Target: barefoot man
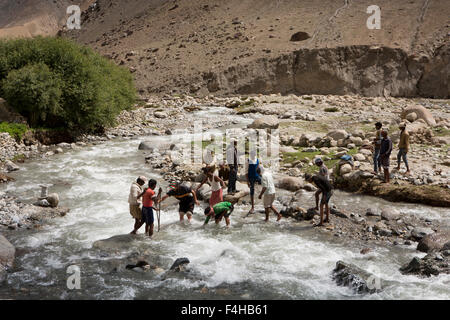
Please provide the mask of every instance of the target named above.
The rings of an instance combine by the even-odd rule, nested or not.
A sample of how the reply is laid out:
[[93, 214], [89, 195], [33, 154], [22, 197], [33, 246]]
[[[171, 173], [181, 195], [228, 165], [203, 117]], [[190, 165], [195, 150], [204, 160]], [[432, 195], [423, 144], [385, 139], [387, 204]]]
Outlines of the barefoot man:
[[402, 122], [399, 126], [400, 130], [400, 139], [398, 147], [399, 147], [399, 151], [397, 155], [397, 164], [398, 162], [397, 170], [401, 170], [400, 169], [401, 160], [403, 160], [405, 164], [407, 169], [406, 174], [408, 175], [410, 174], [410, 170], [407, 158], [407, 152], [408, 154], [410, 144], [409, 139], [409, 134], [406, 129], [406, 123]]
[[257, 170], [258, 175], [261, 175], [262, 185], [262, 189], [259, 196], [259, 199], [263, 198], [263, 202], [265, 210], [266, 219], [265, 220], [267, 223], [269, 220], [270, 209], [277, 215], [277, 221], [279, 221], [282, 217], [280, 213], [274, 208], [273, 203], [275, 199], [276, 192], [275, 187], [273, 180], [272, 174], [267, 170], [266, 170], [260, 166]]
[[173, 196], [179, 201], [179, 208], [180, 222], [184, 221], [184, 215], [187, 215], [188, 221], [190, 223], [194, 210], [194, 206], [199, 204], [196, 195], [195, 191], [192, 190], [192, 188], [184, 185], [179, 182], [175, 182], [169, 186], [170, 189], [164, 197], [162, 197], [161, 202], [167, 199], [168, 197]]
[[[307, 172], [305, 175], [305, 181], [308, 181], [310, 183], [314, 183], [322, 192], [322, 198], [320, 204], [320, 223], [316, 226], [323, 226], [323, 222], [329, 223], [329, 216], [330, 212], [329, 205], [329, 201], [333, 193], [333, 188], [330, 182], [325, 177], [317, 175], [313, 176]], [[324, 206], [326, 210], [326, 218], [324, 221]]]
[[[325, 177], [328, 181], [329, 179], [329, 173], [328, 169], [321, 158], [316, 158], [315, 161], [316, 166], [320, 167], [319, 168], [319, 170], [318, 175], [321, 176]], [[321, 189], [318, 189], [315, 194], [316, 204], [315, 210], [319, 210], [319, 202], [320, 194], [322, 193]]]
[[387, 131], [383, 129], [382, 134], [382, 138], [380, 153], [380, 161], [384, 171], [384, 183], [389, 183], [390, 181], [390, 174], [389, 169], [390, 163], [389, 159], [392, 151], [392, 142], [388, 135]]
[[232, 203], [228, 202], [221, 202], [217, 204], [212, 207], [214, 208], [208, 207], [205, 209], [204, 213], [206, 217], [204, 224], [204, 225], [208, 224], [209, 220], [213, 217], [215, 220], [215, 224], [219, 224], [223, 217], [226, 221], [226, 226], [229, 227], [230, 225], [230, 218], [229, 218], [234, 209], [234, 207]]
[[131, 234], [136, 234], [138, 230], [144, 223], [142, 219], [141, 200], [137, 197], [143, 192], [142, 187], [146, 182], [146, 178], [143, 176], [139, 176], [135, 182], [133, 182], [130, 188], [129, 198], [128, 198], [130, 214], [135, 220], [134, 228]]
[[148, 188], [142, 193], [137, 198], [143, 197], [143, 202], [142, 213], [143, 221], [146, 224], [145, 229], [145, 234], [152, 238], [154, 227], [154, 218], [153, 205], [154, 201], [157, 202], [160, 196], [160, 192], [157, 197], [154, 190], [155, 190], [157, 183], [155, 179], [151, 179], [148, 184]]

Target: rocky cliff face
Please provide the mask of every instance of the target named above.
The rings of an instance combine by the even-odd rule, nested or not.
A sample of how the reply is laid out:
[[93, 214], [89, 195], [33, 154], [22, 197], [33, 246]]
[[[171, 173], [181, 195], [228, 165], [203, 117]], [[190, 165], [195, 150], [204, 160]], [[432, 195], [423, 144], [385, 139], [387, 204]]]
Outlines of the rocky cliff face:
[[450, 46], [441, 49], [433, 57], [408, 55], [404, 50], [386, 47], [366, 46], [349, 46], [345, 47], [318, 49], [302, 49], [286, 55], [271, 59], [263, 58], [247, 64], [232, 66], [223, 71], [209, 72], [203, 75], [204, 84], [198, 84], [198, 87], [206, 87], [209, 92], [216, 92], [228, 94], [236, 92], [241, 94], [256, 93], [309, 94], [358, 94], [366, 96], [393, 96], [410, 97], [419, 96], [447, 98], [450, 96], [450, 83], [449, 79], [450, 69]]

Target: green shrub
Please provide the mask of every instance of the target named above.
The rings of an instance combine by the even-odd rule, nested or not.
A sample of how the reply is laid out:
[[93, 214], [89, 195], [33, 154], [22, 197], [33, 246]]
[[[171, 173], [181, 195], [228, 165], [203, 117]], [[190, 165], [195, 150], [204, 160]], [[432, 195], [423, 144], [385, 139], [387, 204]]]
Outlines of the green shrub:
[[66, 39], [60, 38], [45, 38], [40, 37], [32, 39], [0, 40], [0, 96], [4, 96], [10, 105], [20, 113], [28, 118], [31, 126], [56, 127], [62, 127], [77, 131], [93, 131], [113, 124], [116, 117], [122, 110], [130, 108], [134, 104], [136, 97], [136, 92], [131, 73], [127, 69], [118, 66], [88, 48], [76, 44]]
[[340, 110], [336, 107], [328, 107], [323, 110], [326, 112], [337, 112]]
[[25, 133], [28, 131], [28, 127], [24, 124], [1, 122], [0, 125], [0, 132], [5, 132], [9, 133], [11, 137], [13, 137], [16, 141], [20, 141]]

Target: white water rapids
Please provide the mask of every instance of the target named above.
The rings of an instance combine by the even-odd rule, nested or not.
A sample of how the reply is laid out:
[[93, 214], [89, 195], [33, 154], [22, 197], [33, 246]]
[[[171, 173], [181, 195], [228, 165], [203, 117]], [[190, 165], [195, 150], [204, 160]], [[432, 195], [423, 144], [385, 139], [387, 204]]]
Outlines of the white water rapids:
[[[289, 219], [276, 223], [274, 215], [266, 225], [261, 214], [243, 218], [249, 207], [239, 205], [231, 217], [231, 228], [226, 229], [223, 222], [219, 227], [211, 223], [205, 228], [201, 228], [204, 219], [202, 208], [196, 207], [193, 223], [184, 225], [178, 223], [177, 206], [171, 206], [161, 214], [162, 229], [151, 241], [140, 235], [125, 254], [120, 256], [100, 254], [91, 248], [94, 241], [128, 233], [132, 230], [133, 220], [129, 214], [127, 200], [130, 184], [141, 174], [161, 180], [157, 175], [152, 174], [144, 163], [143, 153], [138, 150], [140, 139], [111, 141], [58, 155], [46, 160], [31, 161], [23, 165], [16, 176], [17, 180], [5, 188], [23, 199], [35, 199], [39, 193], [39, 183], [53, 184], [50, 191], [59, 193], [62, 205], [72, 209], [66, 216], [52, 220], [39, 230], [14, 232], [8, 235], [11, 242], [23, 252], [17, 257], [15, 272], [8, 274], [7, 280], [0, 289], [0, 298], [29, 299], [231, 299], [450, 299], [450, 274], [422, 279], [415, 276], [403, 276], [398, 269], [413, 257], [425, 255], [416, 251], [414, 246], [374, 247], [369, 255], [360, 255], [362, 244], [355, 241], [347, 241], [341, 238], [321, 236], [312, 228]], [[330, 276], [338, 260], [352, 263], [376, 275], [386, 284], [381, 292], [370, 295], [357, 295], [349, 288], [337, 286]], [[138, 273], [122, 268], [133, 260], [125, 258], [137, 248], [148, 252], [155, 260], [150, 262], [167, 270], [176, 258], [188, 257], [191, 261], [188, 267], [193, 276], [186, 278], [169, 278], [165, 280], [151, 272]], [[341, 207], [355, 210], [386, 205], [394, 205], [404, 213], [421, 215], [434, 219], [442, 219], [448, 210], [413, 204], [391, 204], [379, 199], [336, 192], [331, 201]], [[79, 265], [81, 272], [81, 290], [69, 290], [66, 285], [68, 275], [65, 270], [71, 265]], [[314, 205], [308, 193], [303, 200], [305, 204]], [[225, 295], [218, 288], [230, 290]]]

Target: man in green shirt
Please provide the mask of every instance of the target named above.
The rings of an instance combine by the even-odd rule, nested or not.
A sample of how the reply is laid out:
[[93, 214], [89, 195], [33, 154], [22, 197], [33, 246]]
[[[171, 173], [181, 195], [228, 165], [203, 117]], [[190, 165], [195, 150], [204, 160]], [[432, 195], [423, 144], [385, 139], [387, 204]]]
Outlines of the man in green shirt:
[[216, 224], [220, 224], [218, 223], [223, 219], [221, 218], [225, 218], [227, 227], [229, 227], [230, 223], [230, 218], [229, 218], [234, 209], [234, 207], [232, 203], [228, 202], [220, 202], [215, 205], [211, 208], [212, 207], [207, 207], [204, 212], [207, 217], [204, 223], [205, 226], [209, 221], [211, 217], [214, 217], [215, 221]]

